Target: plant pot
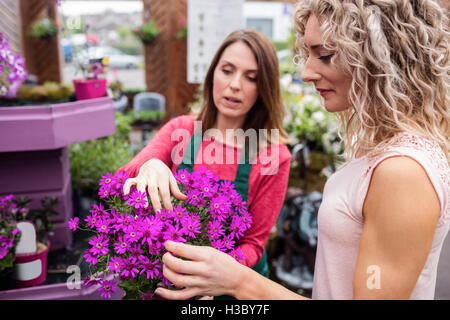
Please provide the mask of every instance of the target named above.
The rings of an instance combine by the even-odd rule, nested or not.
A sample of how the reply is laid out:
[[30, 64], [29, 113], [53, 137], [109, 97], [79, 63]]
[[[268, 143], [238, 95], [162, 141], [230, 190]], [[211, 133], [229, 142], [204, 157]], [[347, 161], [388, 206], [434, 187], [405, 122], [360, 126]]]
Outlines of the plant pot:
[[103, 97], [106, 95], [107, 85], [107, 79], [93, 79], [91, 80], [73, 80], [76, 98], [79, 100], [91, 99]]
[[50, 244], [49, 240], [47, 246], [39, 242], [37, 245], [38, 249], [36, 253], [32, 254], [20, 255], [15, 256], [14, 271], [12, 275], [13, 280], [13, 284], [15, 288], [23, 288], [37, 286], [41, 284], [46, 280], [47, 272], [47, 255], [49, 250]]

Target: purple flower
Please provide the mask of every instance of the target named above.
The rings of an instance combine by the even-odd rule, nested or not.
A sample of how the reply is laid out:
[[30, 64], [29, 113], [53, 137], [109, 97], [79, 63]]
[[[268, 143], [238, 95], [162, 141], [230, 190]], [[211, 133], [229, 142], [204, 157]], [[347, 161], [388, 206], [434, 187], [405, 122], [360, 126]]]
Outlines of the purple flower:
[[173, 215], [175, 221], [179, 223], [182, 223], [183, 220], [187, 218], [188, 213], [186, 209], [183, 206], [179, 205], [175, 205], [173, 209], [174, 214]]
[[78, 229], [79, 225], [79, 218], [77, 217], [74, 218], [69, 220], [68, 224], [70, 229], [73, 231], [76, 231]]
[[241, 263], [242, 263], [243, 260], [245, 260], [245, 255], [241, 248], [239, 247], [237, 247], [229, 252], [228, 254], [234, 258], [236, 260]]
[[142, 269], [140, 273], [141, 274], [146, 273], [147, 277], [147, 279], [154, 279], [154, 277], [160, 277], [160, 274], [162, 274], [159, 269], [161, 269], [163, 265], [157, 264], [159, 262], [159, 258], [152, 262], [145, 256], [140, 256], [139, 259]]
[[132, 192], [128, 200], [129, 205], [132, 206], [137, 209], [144, 208], [144, 207], [147, 203], [146, 193], [145, 192], [141, 192], [137, 190], [133, 192]]
[[93, 214], [88, 216], [87, 217], [85, 220], [88, 226], [92, 229], [96, 226], [99, 218], [98, 218], [97, 214]]
[[186, 169], [182, 170], [178, 170], [174, 175], [174, 176], [179, 183], [186, 184], [189, 182], [190, 174], [188, 170]]
[[107, 235], [109, 232], [111, 228], [110, 225], [109, 227], [110, 221], [107, 219], [99, 219], [96, 224], [97, 231], [99, 232]]
[[87, 263], [90, 263], [95, 266], [98, 261], [98, 256], [90, 251], [91, 250], [87, 250], [84, 255], [83, 257], [84, 257]]
[[138, 237], [142, 239], [141, 244], [147, 243], [149, 247], [155, 239], [156, 240], [159, 233], [162, 229], [162, 223], [159, 219], [154, 216], [149, 217], [151, 218], [147, 217], [142, 221], [139, 223], [138, 228]]
[[122, 268], [121, 276], [122, 276], [126, 279], [133, 278], [133, 280], [136, 276], [136, 274], [139, 274], [139, 270], [137, 268], [137, 259], [134, 257], [129, 257], [127, 258], [122, 260], [121, 263], [121, 270]]
[[150, 291], [146, 293], [141, 295], [143, 301], [144, 300], [152, 300], [154, 295], [156, 295]]
[[117, 290], [117, 286], [116, 286], [114, 281], [104, 280], [101, 281], [101, 286], [98, 290], [98, 292], [101, 292], [101, 297], [106, 298], [111, 298], [111, 293], [113, 293]]
[[190, 217], [187, 217], [182, 223], [183, 228], [182, 229], [183, 234], [193, 238], [197, 238], [195, 234], [200, 234], [201, 232], [201, 227], [199, 219], [194, 218]]
[[89, 244], [93, 246], [92, 247], [89, 251], [98, 256], [103, 256], [107, 254], [109, 250], [107, 248], [109, 240], [104, 238], [101, 234], [100, 236], [93, 237], [89, 242]]
[[128, 241], [124, 240], [123, 241], [122, 235], [119, 235], [119, 242], [115, 243], [114, 246], [114, 251], [115, 249], [116, 253], [121, 254], [125, 253], [126, 251], [130, 249], [130, 244]]
[[222, 225], [219, 221], [215, 220], [211, 221], [209, 221], [207, 225], [207, 232], [210, 239], [217, 239], [221, 236], [225, 234], [225, 232]]
[[113, 271], [111, 272], [119, 273], [120, 271], [121, 259], [122, 258], [115, 256], [111, 258], [110, 259], [108, 263], [108, 270]]
[[233, 216], [232, 221], [229, 228], [231, 231], [231, 235], [233, 238], [240, 239], [243, 235], [244, 233], [247, 229], [246, 225], [243, 222], [241, 217], [236, 215], [237, 216]]
[[209, 207], [211, 215], [221, 221], [223, 221], [227, 218], [229, 214], [232, 209], [231, 204], [229, 200], [226, 196], [222, 195], [218, 195], [220, 196], [216, 197], [210, 201], [210, 205]]
[[167, 225], [167, 229], [164, 233], [165, 239], [167, 240], [171, 240], [177, 242], [186, 242], [186, 239], [182, 237], [183, 233], [182, 234], [182, 230], [170, 224]]
[[235, 244], [235, 241], [234, 241], [232, 236], [230, 235], [228, 236], [224, 236], [222, 240], [223, 248], [229, 250], [233, 249]]

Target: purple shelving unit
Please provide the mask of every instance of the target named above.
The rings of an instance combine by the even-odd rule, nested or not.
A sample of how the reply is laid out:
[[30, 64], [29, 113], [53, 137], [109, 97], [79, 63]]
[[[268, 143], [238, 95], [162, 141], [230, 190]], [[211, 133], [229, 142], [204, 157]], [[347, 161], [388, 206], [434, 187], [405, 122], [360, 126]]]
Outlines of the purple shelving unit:
[[112, 99], [108, 97], [60, 104], [12, 107], [0, 107], [0, 197], [13, 193], [16, 197], [25, 196], [33, 200], [30, 206], [32, 208], [40, 207], [40, 199], [54, 196], [59, 199], [58, 216], [53, 218], [55, 227], [53, 236], [49, 239], [52, 243], [51, 250], [70, 248], [72, 241], [72, 233], [67, 226], [69, 219], [73, 217], [73, 213], [69, 155], [68, 146], [72, 144], [110, 135], [115, 133], [115, 107]]

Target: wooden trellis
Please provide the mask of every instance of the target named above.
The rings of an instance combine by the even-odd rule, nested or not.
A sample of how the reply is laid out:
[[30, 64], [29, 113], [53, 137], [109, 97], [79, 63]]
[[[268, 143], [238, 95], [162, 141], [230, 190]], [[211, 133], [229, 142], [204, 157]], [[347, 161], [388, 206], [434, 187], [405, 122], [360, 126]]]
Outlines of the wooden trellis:
[[145, 23], [151, 20], [155, 21], [161, 31], [160, 35], [150, 44], [144, 45], [145, 64], [146, 72], [146, 83], [148, 90], [163, 94], [166, 98], [166, 104], [167, 118], [186, 113], [186, 105], [195, 99], [195, 95], [198, 85], [187, 83], [187, 68], [186, 64], [187, 48], [186, 39], [175, 39], [171, 31], [176, 30], [182, 20], [187, 18], [187, 0], [144, 0], [143, 21]]
[[59, 44], [59, 35], [53, 36], [46, 39], [39, 39], [31, 37], [29, 34], [30, 27], [36, 22], [43, 17], [47, 17], [57, 22], [57, 9], [55, 0], [20, 0], [21, 22], [22, 26], [23, 52], [26, 62], [26, 66], [30, 73], [36, 75], [40, 84], [49, 81], [58, 83], [62, 81], [61, 65], [62, 59]]

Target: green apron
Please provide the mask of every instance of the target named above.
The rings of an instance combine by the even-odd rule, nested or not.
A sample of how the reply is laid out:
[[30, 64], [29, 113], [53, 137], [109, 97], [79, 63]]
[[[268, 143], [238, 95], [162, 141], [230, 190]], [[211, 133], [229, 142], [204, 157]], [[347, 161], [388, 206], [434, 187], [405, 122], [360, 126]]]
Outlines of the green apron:
[[[249, 160], [249, 155], [248, 146], [246, 143], [245, 150], [240, 157], [244, 158], [244, 161], [240, 161], [234, 182], [236, 191], [241, 195], [242, 199], [248, 203], [248, 193], [249, 187], [248, 182], [252, 165]], [[195, 160], [202, 143], [202, 139], [200, 133], [196, 130], [193, 135], [187, 148], [184, 153], [182, 161], [176, 170], [183, 170], [185, 169], [192, 173]], [[265, 250], [260, 260], [252, 269], [262, 275], [268, 278], [268, 267], [266, 251]], [[233, 299], [232, 297], [226, 296], [219, 296], [214, 299]]]

